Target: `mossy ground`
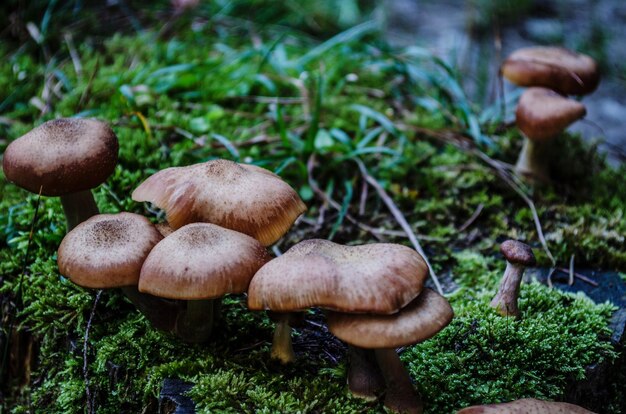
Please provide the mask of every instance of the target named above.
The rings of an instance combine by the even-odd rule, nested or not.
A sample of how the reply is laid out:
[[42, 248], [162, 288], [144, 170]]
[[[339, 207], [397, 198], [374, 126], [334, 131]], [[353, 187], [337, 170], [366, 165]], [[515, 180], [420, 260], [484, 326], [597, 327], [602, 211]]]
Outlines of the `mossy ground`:
[[[583, 377], [586, 364], [616, 358], [606, 326], [612, 307], [533, 284], [522, 286], [521, 321], [498, 317], [488, 306], [504, 266], [497, 253], [498, 243], [509, 237], [526, 241], [534, 247], [542, 266], [551, 264], [542, 250], [529, 206], [472, 152], [434, 138], [436, 132], [460, 136], [492, 157], [512, 164], [522, 141], [514, 128], [504, 128], [491, 109], [476, 108], [463, 96], [455, 71], [419, 50], [392, 51], [379, 38], [373, 24], [360, 25], [321, 42], [292, 29], [242, 20], [234, 8], [221, 16], [214, 3], [175, 22], [173, 32], [159, 35], [157, 29], [104, 37], [94, 29], [93, 35], [75, 39], [75, 49], [54, 35], [55, 20], [47, 24], [49, 36], [38, 44], [30, 38], [20, 47], [8, 42], [1, 48], [0, 86], [2, 146], [45, 120], [63, 116], [93, 116], [111, 122], [120, 142], [120, 162], [113, 176], [95, 192], [101, 212], [134, 211], [156, 219], [161, 214], [131, 200], [130, 193], [144, 179], [158, 169], [221, 157], [258, 164], [277, 172], [302, 194], [310, 209], [278, 246], [282, 251], [303, 238], [322, 237], [345, 243], [363, 243], [381, 240], [408, 243], [373, 188], [363, 195], [364, 181], [356, 162], [362, 162], [397, 204], [419, 237], [437, 273], [450, 273], [459, 290], [450, 297], [456, 316], [451, 325], [431, 340], [405, 350], [402, 355], [431, 413], [449, 412], [468, 404], [528, 397], [559, 399], [570, 376]], [[86, 370], [94, 403], [98, 413], [155, 412], [162, 378], [177, 377], [195, 383], [190, 393], [201, 412], [377, 412], [382, 406], [349, 398], [345, 388], [345, 364], [341, 360], [341, 344], [311, 325], [296, 334], [297, 365], [283, 368], [268, 361], [272, 325], [263, 314], [247, 312], [243, 297], [228, 297], [214, 342], [201, 346], [186, 345], [153, 329], [119, 292], [106, 291], [99, 300], [89, 334]], [[55, 251], [66, 230], [58, 199], [41, 199], [30, 251], [26, 254], [37, 198], [2, 180], [0, 260], [3, 329], [12, 313], [21, 329], [30, 331], [41, 345], [29, 385], [20, 390], [14, 382], [5, 385], [1, 410], [68, 413], [86, 411], [83, 338], [96, 293], [72, 285], [57, 272]], [[555, 184], [528, 190], [536, 205], [549, 247], [561, 266], [574, 254], [576, 266], [623, 270], [626, 266], [624, 207], [626, 203], [625, 168], [609, 169], [592, 148], [573, 135], [560, 137], [558, 162], [554, 166]], [[346, 219], [347, 213], [376, 231], [368, 230]], [[467, 226], [466, 222], [478, 209], [481, 213]], [[79, 56], [80, 71], [69, 51]], [[340, 208], [328, 206], [334, 199]]]

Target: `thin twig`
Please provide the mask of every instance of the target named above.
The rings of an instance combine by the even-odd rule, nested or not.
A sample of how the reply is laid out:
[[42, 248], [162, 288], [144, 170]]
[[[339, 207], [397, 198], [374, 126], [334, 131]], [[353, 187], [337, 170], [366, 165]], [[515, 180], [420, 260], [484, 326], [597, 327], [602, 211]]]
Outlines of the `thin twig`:
[[365, 213], [365, 207], [368, 195], [368, 188], [369, 188], [366, 182], [364, 181], [363, 180], [362, 185], [360, 200], [358, 212], [359, 216], [363, 216]]
[[574, 260], [575, 256], [573, 253], [570, 258], [569, 267], [569, 276], [568, 285], [571, 286], [573, 285], [574, 281]]
[[550, 268], [550, 270], [546, 279], [546, 280], [548, 287], [552, 288], [553, 287], [552, 278], [553, 275], [556, 270], [555, 268]]
[[23, 283], [32, 243], [36, 221], [37, 221], [43, 185], [41, 185], [39, 190], [29, 233], [29, 236], [26, 250], [22, 264], [20, 279], [18, 285], [15, 302], [15, 312], [9, 311], [9, 319], [7, 324], [6, 339], [3, 350], [2, 359], [0, 362], [0, 378], [3, 378], [8, 357], [11, 337], [14, 327], [16, 312], [17, 314], [19, 308], [23, 307]]
[[[586, 276], [576, 272], [573, 272], [574, 277], [575, 277], [585, 282], [590, 284], [595, 287], [599, 286], [599, 284], [595, 281], [591, 279]], [[563, 268], [559, 268], [555, 270], [557, 270], [564, 273], [569, 274], [569, 269]]]
[[482, 211], [484, 207], [484, 203], [480, 203], [475, 210], [468, 220], [462, 225], [458, 228], [458, 231], [461, 232], [465, 231], [479, 216]]
[[82, 66], [79, 55], [74, 45], [73, 39], [71, 33], [68, 32], [64, 34], [64, 39], [68, 47], [70, 55], [77, 77], [82, 77]]
[[94, 402], [91, 395], [89, 386], [88, 369], [88, 361], [87, 357], [88, 351], [88, 336], [89, 332], [95, 312], [97, 304], [100, 298], [103, 291], [102, 289], [97, 291], [89, 318], [86, 327], [84, 336], [83, 357], [83, 371], [85, 386], [88, 414], [94, 414], [95, 412]]
[[418, 241], [416, 236], [411, 227], [402, 213], [380, 184], [374, 177], [370, 175], [362, 161], [358, 158], [354, 158], [354, 160], [358, 166], [364, 179], [375, 189], [394, 217], [399, 224], [406, 233], [411, 243], [427, 264], [431, 278], [438, 292], [443, 295], [444, 293], [440, 283], [426, 255]]

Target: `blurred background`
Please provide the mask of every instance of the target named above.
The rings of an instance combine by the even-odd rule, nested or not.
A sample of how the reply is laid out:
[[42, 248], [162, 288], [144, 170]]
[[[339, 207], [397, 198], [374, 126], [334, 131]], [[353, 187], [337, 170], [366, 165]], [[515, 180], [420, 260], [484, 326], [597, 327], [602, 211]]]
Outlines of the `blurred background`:
[[[462, 75], [460, 79], [468, 97], [479, 106], [493, 103], [497, 92], [497, 72], [501, 60], [514, 49], [529, 45], [561, 45], [593, 56], [601, 65], [603, 77], [599, 90], [584, 99], [588, 109], [587, 120], [573, 125], [573, 130], [582, 132], [584, 136], [603, 139], [601, 150], [608, 152], [610, 162], [616, 163], [624, 160], [626, 143], [626, 49], [623, 40], [626, 36], [626, 2], [619, 0], [392, 0], [385, 1], [365, 0], [274, 1], [264, 0], [165, 0], [150, 2], [127, 0], [102, 0], [44, 1], [8, 0], [0, 7], [0, 53], [9, 58], [20, 53], [33, 53], [46, 62], [73, 43], [90, 42], [96, 44], [114, 33], [156, 30], [165, 37], [174, 35], [178, 28], [220, 20], [244, 26], [249, 22], [262, 25], [282, 27], [311, 36], [324, 39], [365, 21], [373, 20], [378, 24], [385, 39], [393, 46], [402, 47], [417, 45], [428, 49], [457, 69]], [[0, 115], [7, 105], [7, 91], [3, 91]]]

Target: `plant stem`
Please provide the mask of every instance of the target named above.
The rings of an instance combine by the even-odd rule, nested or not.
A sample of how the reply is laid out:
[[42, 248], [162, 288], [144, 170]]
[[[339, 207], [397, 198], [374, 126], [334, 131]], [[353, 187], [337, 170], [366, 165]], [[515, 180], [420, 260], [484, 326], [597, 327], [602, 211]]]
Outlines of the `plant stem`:
[[377, 363], [374, 351], [357, 347], [349, 344], [348, 351], [349, 361], [348, 376], [347, 380], [349, 389], [353, 396], [369, 401], [374, 401], [378, 398], [378, 394], [385, 388], [385, 382]]
[[518, 317], [520, 314], [517, 303], [519, 295], [520, 286], [525, 267], [521, 265], [512, 263], [507, 261], [507, 265], [496, 296], [491, 301], [490, 306], [497, 310], [502, 316], [509, 316]]
[[391, 348], [383, 348], [374, 350], [378, 364], [387, 386], [384, 404], [386, 408], [397, 413], [422, 414], [423, 410], [423, 405], [420, 397], [415, 391], [409, 374], [395, 350]]
[[93, 216], [99, 214], [98, 208], [92, 193], [90, 190], [64, 195], [60, 197], [66, 218], [67, 228], [67, 233], [79, 224]]
[[288, 364], [294, 362], [296, 358], [293, 349], [291, 335], [291, 327], [289, 323], [288, 313], [284, 317], [280, 317], [276, 323], [276, 327], [274, 333], [271, 354], [271, 358], [277, 360], [283, 364]]

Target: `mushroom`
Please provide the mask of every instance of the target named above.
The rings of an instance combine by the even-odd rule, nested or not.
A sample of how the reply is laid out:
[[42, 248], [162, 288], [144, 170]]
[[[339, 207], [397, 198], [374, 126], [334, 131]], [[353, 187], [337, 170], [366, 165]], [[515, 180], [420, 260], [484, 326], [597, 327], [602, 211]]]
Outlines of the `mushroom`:
[[482, 405], [468, 407], [457, 411], [457, 414], [594, 414], [593, 412], [579, 406], [563, 402], [556, 402], [544, 401], [530, 398], [526, 398], [506, 403]]
[[520, 286], [525, 267], [535, 265], [536, 261], [531, 248], [527, 245], [519, 241], [513, 240], [507, 240], [501, 244], [500, 249], [506, 260], [507, 264], [498, 292], [489, 305], [498, 311], [497, 312], [504, 316], [508, 316], [519, 317], [520, 313], [517, 303], [519, 295]]
[[116, 135], [106, 123], [93, 119], [70, 118], [48, 121], [12, 142], [5, 151], [3, 161], [3, 170], [8, 180], [33, 193], [48, 196], [60, 196], [66, 219], [68, 231], [91, 216], [98, 214], [98, 209], [90, 189], [102, 184], [115, 168], [118, 156], [118, 143]]
[[131, 197], [136, 201], [148, 201], [165, 210], [169, 224], [175, 229], [194, 222], [204, 222], [211, 223], [252, 236], [266, 246], [274, 243], [286, 233], [298, 216], [304, 212], [306, 207], [295, 191], [276, 174], [256, 166], [220, 159], [185, 167], [174, 167], [163, 170], [151, 176], [135, 189]]
[[139, 291], [159, 297], [180, 301], [183, 310], [177, 317], [174, 332], [186, 342], [205, 342], [210, 336], [213, 324], [214, 300], [230, 293], [242, 293], [247, 290], [250, 280], [257, 270], [269, 260], [269, 255], [263, 246], [254, 238], [238, 232], [207, 223], [194, 223], [182, 227], [161, 240], [150, 252], [141, 269], [138, 287]]
[[501, 71], [502, 75], [513, 83], [520, 86], [540, 86], [552, 89], [564, 94], [579, 95], [590, 94], [597, 86], [600, 78], [597, 64], [591, 57], [558, 47], [526, 47], [513, 52], [502, 64]]
[[[413, 300], [421, 291], [428, 271], [425, 262], [417, 252], [405, 246], [390, 244], [370, 244], [358, 246], [343, 246], [326, 240], [315, 239], [299, 242], [281, 256], [272, 260], [260, 269], [251, 281], [248, 291], [248, 307], [252, 310], [268, 310], [287, 313], [300, 311], [313, 307], [320, 307], [345, 312], [370, 312], [388, 314], [395, 312]], [[284, 363], [292, 362], [295, 358], [291, 346], [291, 329], [285, 318], [277, 324], [272, 347], [272, 357]]]
[[124, 293], [157, 328], [170, 331], [174, 326], [176, 310], [175, 304], [149, 295], [139, 293], [137, 289], [141, 268], [149, 252], [163, 237], [145, 217], [132, 213], [123, 212], [116, 214], [104, 214], [96, 215], [79, 224], [65, 236], [59, 247], [57, 260], [60, 273], [79, 286], [98, 289], [113, 288], [121, 288]]
[[585, 116], [586, 112], [584, 105], [577, 101], [562, 96], [555, 92], [548, 89], [537, 87], [527, 88], [520, 98], [516, 112], [516, 124], [526, 138], [515, 168], [520, 174], [544, 181], [549, 181], [548, 160], [551, 140], [560, 134], [572, 123]]
[[424, 289], [422, 293], [408, 305], [391, 315], [355, 314], [332, 312], [328, 312], [328, 326], [330, 331], [340, 339], [356, 347], [367, 349], [374, 349], [377, 363], [385, 380], [386, 387], [385, 406], [394, 412], [411, 413], [422, 413], [422, 404], [418, 395], [414, 390], [409, 374], [395, 351], [397, 347], [412, 345], [430, 338], [448, 325], [453, 316], [453, 311], [449, 303], [444, 297], [429, 289]]

